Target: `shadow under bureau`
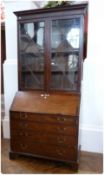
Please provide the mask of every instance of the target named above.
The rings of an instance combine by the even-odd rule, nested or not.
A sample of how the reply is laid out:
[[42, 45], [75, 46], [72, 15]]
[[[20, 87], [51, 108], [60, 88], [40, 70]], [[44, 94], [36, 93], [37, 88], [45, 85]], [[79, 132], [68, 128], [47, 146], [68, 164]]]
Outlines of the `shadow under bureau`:
[[78, 118], [79, 99], [80, 99], [78, 95], [66, 95], [52, 94], [54, 93], [48, 94], [42, 94], [39, 92], [25, 92], [19, 91], [16, 95], [10, 110], [10, 132], [11, 136], [10, 143], [10, 158], [14, 158], [16, 154], [17, 155], [22, 155], [20, 154], [55, 160], [62, 161], [71, 163], [72, 166], [74, 166], [74, 169], [77, 169], [78, 163], [78, 122], [79, 116]]

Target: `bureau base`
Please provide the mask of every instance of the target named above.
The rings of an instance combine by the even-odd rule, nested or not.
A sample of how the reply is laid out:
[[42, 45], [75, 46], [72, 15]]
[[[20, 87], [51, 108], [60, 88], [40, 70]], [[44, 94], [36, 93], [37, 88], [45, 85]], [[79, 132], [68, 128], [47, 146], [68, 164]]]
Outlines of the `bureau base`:
[[70, 96], [55, 94], [50, 94], [45, 101], [40, 93], [26, 92], [18, 92], [15, 97], [12, 105], [10, 111], [10, 159], [14, 159], [18, 155], [24, 155], [33, 157], [42, 158], [49, 160], [55, 160], [59, 162], [64, 162], [68, 163], [71, 168], [76, 171], [78, 170], [78, 143], [79, 111], [78, 113], [79, 100], [80, 100], [78, 95], [68, 95]]
[[[53, 158], [52, 158], [41, 156], [37, 155], [39, 156], [35, 155], [26, 153], [19, 153], [12, 151], [10, 151], [9, 154], [9, 159], [15, 159], [19, 156], [23, 156], [39, 159], [45, 159], [51, 161], [55, 161], [62, 164], [63, 165], [64, 164], [69, 166], [71, 170], [76, 171], [78, 171], [79, 160], [79, 156], [78, 156], [78, 160], [76, 161], [65, 161], [67, 160], [63, 161], [65, 160], [60, 160]], [[80, 151], [78, 151], [78, 155], [79, 155]]]

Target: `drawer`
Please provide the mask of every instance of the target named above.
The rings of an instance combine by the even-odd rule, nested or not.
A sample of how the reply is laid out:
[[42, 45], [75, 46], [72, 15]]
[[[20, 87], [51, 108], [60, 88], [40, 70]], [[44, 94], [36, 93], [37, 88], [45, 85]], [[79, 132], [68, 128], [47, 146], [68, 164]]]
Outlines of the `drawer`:
[[38, 133], [36, 134], [41, 133], [47, 133], [45, 134], [52, 133], [59, 134], [59, 133], [67, 135], [76, 136], [77, 134], [77, 127], [73, 125], [64, 125], [52, 124], [50, 125], [46, 123], [30, 122], [25, 122], [27, 121], [22, 122], [20, 121], [16, 122], [18, 121], [12, 121], [11, 119], [11, 129], [12, 131], [16, 130], [16, 132], [25, 131], [23, 132], [29, 131], [33, 131]]
[[69, 116], [65, 115], [57, 114], [58, 115], [53, 114], [55, 115], [49, 114], [36, 114], [32, 113], [18, 112], [11, 112], [11, 119], [14, 120], [29, 121], [33, 122], [31, 121], [35, 122], [33, 121], [40, 122], [45, 122], [54, 123], [58, 123], [63, 124], [63, 123], [67, 125], [72, 125], [73, 123], [73, 125], [77, 124], [78, 118], [78, 117]]
[[37, 156], [38, 157], [44, 157], [56, 159], [61, 160], [71, 161], [75, 161], [77, 158], [77, 148], [75, 147], [62, 147], [49, 145], [45, 144], [35, 143], [17, 142], [11, 142], [11, 150], [15, 152], [24, 153], [32, 154]]
[[13, 139], [15, 143], [16, 139], [18, 141], [25, 141], [35, 143], [47, 143], [55, 145], [67, 145], [71, 146], [72, 144], [72, 146], [77, 144], [77, 137], [72, 136], [60, 135], [61, 134], [57, 135], [55, 133], [55, 135], [44, 133], [46, 134], [42, 133], [38, 133], [37, 135], [37, 132], [33, 132], [25, 131], [27, 132], [22, 131], [16, 132], [16, 130], [14, 130], [11, 134], [12, 141]]

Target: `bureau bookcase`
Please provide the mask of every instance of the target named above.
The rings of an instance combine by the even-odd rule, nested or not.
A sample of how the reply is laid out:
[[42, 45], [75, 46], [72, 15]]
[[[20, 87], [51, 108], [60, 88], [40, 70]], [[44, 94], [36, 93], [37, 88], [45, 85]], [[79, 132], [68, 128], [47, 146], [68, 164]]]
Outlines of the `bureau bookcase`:
[[63, 162], [68, 162], [70, 166], [76, 170], [78, 169], [79, 153], [78, 133], [79, 127], [80, 94], [83, 64], [83, 60], [85, 57], [85, 47], [86, 43], [85, 36], [85, 17], [87, 14], [87, 3], [82, 4], [78, 4], [52, 8], [46, 8], [35, 10], [30, 10], [14, 12], [17, 17], [18, 39], [18, 91], [15, 96], [12, 104], [10, 110], [10, 153], [9, 151], [10, 158], [14, 158], [17, 155], [23, 155], [30, 156]]

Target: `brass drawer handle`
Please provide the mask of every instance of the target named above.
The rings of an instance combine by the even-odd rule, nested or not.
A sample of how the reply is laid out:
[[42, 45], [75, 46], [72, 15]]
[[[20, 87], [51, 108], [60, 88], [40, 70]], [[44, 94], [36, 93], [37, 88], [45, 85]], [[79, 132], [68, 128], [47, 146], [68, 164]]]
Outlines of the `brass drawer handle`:
[[78, 124], [78, 119], [75, 120], [76, 124], [77, 126]]
[[20, 146], [22, 149], [26, 149], [28, 146], [26, 144], [22, 144], [21, 142]]
[[23, 113], [23, 116], [22, 113], [20, 113], [20, 119], [26, 119], [28, 117], [27, 113]]
[[26, 112], [24, 118], [27, 118], [28, 116]]
[[28, 124], [26, 123], [25, 122], [24, 127], [28, 127]]
[[61, 152], [57, 152], [59, 156], [60, 154], [62, 157], [63, 153]]
[[18, 134], [21, 136], [25, 135], [21, 132]]
[[64, 126], [63, 130], [65, 131], [66, 129]]
[[65, 143], [65, 139], [59, 138], [57, 138], [57, 142], [60, 143]]
[[26, 133], [20, 132], [19, 135], [22, 136], [26, 136], [27, 138], [28, 134], [29, 133]]
[[57, 130], [61, 132], [66, 130], [68, 128], [64, 127], [63, 128], [61, 127], [57, 127]]
[[56, 153], [61, 156], [63, 156], [65, 153], [65, 151], [57, 150]]
[[28, 126], [28, 124], [26, 123], [20, 123], [19, 126], [25, 128], [29, 127]]
[[28, 135], [28, 133], [25, 133], [26, 138]]
[[67, 119], [63, 117], [57, 117], [57, 120], [60, 121], [66, 121]]

